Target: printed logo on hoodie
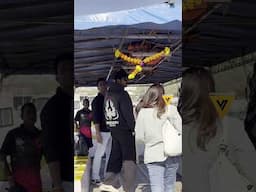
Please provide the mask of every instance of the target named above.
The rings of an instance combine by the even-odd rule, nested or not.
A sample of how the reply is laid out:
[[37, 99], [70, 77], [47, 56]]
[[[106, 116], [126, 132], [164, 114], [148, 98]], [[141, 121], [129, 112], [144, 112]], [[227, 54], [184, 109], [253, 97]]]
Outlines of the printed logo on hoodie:
[[118, 118], [119, 120], [119, 114], [117, 109], [116, 109], [114, 104], [112, 100], [110, 99], [112, 98], [107, 98], [105, 104], [105, 112], [106, 124], [110, 127], [117, 127], [115, 126], [119, 124]]

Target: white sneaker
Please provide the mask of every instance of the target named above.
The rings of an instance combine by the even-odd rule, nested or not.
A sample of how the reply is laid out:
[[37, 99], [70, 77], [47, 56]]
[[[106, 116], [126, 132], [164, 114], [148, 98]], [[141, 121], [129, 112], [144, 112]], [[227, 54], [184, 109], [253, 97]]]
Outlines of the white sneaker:
[[99, 190], [105, 192], [105, 191], [108, 192], [119, 192], [119, 190], [115, 188], [111, 185], [101, 184], [99, 188]]

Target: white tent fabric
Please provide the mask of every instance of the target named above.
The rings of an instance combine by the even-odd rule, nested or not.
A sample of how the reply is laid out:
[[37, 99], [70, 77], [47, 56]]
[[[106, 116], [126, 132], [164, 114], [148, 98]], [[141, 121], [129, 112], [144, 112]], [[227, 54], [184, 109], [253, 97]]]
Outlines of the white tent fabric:
[[[102, 13], [118, 11], [132, 9], [162, 3], [167, 1], [161, 0], [131, 0], [127, 1], [123, 0], [103, 0], [105, 1], [99, 0], [75, 0], [74, 2], [75, 4], [75, 8], [74, 6], [75, 12], [75, 17], [85, 15], [95, 14]], [[170, 1], [168, 2], [173, 2], [174, 0]]]
[[174, 20], [182, 21], [182, 4], [181, 0], [176, 0], [174, 6], [170, 6], [170, 5], [166, 3], [162, 3], [154, 5], [148, 6], [144, 6], [136, 9], [132, 9], [113, 12], [108, 12], [97, 14], [89, 14], [91, 15], [86, 14], [86, 10], [84, 10], [84, 14], [75, 14], [75, 30], [83, 30], [92, 28], [99, 27], [114, 25], [131, 25], [141, 23], [150, 22], [154, 23], [161, 24], [167, 23]]

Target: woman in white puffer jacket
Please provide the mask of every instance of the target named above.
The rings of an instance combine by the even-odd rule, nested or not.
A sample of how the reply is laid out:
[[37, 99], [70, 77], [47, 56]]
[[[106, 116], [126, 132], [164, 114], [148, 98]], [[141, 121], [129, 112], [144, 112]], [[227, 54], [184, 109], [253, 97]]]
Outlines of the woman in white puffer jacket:
[[176, 173], [179, 166], [180, 157], [169, 157], [164, 154], [164, 149], [162, 132], [162, 128], [167, 118], [171, 123], [177, 130], [181, 131], [182, 125], [181, 118], [175, 106], [166, 106], [166, 105], [162, 97], [164, 93], [164, 89], [160, 84], [155, 84], [150, 87], [147, 91], [139, 105], [137, 109], [139, 112], [136, 121], [135, 132], [137, 144], [141, 144], [140, 143], [145, 145], [144, 156], [144, 163], [146, 164], [149, 174], [150, 184], [152, 192], [171, 192], [175, 191]]

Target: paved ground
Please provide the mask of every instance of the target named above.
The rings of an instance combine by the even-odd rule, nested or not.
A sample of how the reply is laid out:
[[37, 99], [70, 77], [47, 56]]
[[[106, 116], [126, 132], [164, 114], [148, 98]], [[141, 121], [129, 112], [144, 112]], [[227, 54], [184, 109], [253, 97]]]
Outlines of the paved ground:
[[[150, 192], [150, 188], [149, 190], [148, 186], [140, 186], [142, 187], [138, 187], [135, 192]], [[176, 187], [175, 192], [181, 192], [182, 190], [182, 186], [181, 182], [177, 182], [176, 185]], [[89, 192], [102, 192], [96, 187], [92, 187], [91, 191]], [[118, 191], [123, 192], [123, 190], [121, 189]]]
[[81, 183], [82, 179], [83, 176], [86, 171], [86, 167], [88, 161], [88, 157], [84, 156], [75, 156], [74, 159], [74, 175], [75, 173], [74, 177], [75, 181], [74, 182], [74, 189], [75, 187], [74, 191], [77, 192], [83, 192]]
[[[87, 157], [75, 157], [75, 183], [75, 192], [100, 192], [100, 191], [97, 186], [92, 185], [88, 186], [84, 185], [81, 184], [81, 181], [83, 178], [83, 182], [86, 183], [90, 180], [90, 178], [86, 178], [91, 176], [90, 175], [89, 173], [85, 174], [84, 171], [91, 171], [90, 161], [88, 161]], [[138, 165], [136, 182], [137, 187], [135, 192], [150, 192], [150, 188], [148, 178], [147, 171], [145, 165], [141, 164], [139, 165]], [[177, 182], [176, 185], [176, 192], [181, 192], [181, 182]], [[101, 170], [101, 177], [103, 172], [104, 167], [102, 165]], [[86, 167], [85, 163], [87, 162], [89, 163]], [[120, 192], [123, 192], [122, 188], [121, 190], [120, 188]], [[86, 190], [85, 188], [89, 188], [88, 187], [90, 188]], [[89, 170], [85, 168], [90, 168]], [[83, 176], [88, 176], [86, 177]]]

